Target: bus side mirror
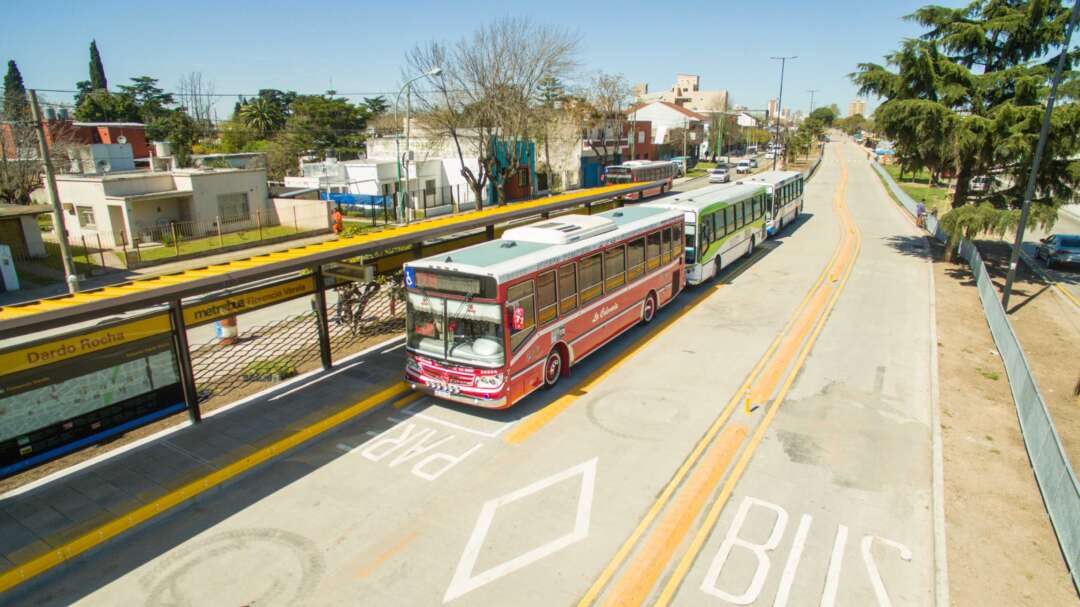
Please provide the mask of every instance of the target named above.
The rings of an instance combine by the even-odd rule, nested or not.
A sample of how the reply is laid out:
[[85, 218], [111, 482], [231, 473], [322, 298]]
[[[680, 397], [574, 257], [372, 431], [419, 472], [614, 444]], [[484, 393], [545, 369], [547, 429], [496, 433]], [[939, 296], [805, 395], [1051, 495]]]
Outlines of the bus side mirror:
[[524, 307], [514, 307], [512, 313], [512, 326], [513, 330], [518, 331], [525, 329], [525, 312]]

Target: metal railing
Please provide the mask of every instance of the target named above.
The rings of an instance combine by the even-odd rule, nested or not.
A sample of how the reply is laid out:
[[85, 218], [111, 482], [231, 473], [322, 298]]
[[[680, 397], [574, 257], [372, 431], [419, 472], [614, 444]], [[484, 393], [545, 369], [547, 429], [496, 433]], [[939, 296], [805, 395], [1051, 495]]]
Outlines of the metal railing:
[[[1023, 439], [1042, 497], [1076, 589], [1080, 593], [1080, 484], [1066, 454], [1045, 401], [1036, 382], [1019, 340], [1000, 301], [998, 292], [974, 243], [964, 239], [959, 246], [959, 253], [970, 265], [988, 325], [1005, 367], [1018, 416]], [[910, 213], [915, 214], [916, 203], [879, 164], [871, 163], [895, 197]], [[925, 227], [940, 242], [949, 242], [935, 215], [927, 214]]]

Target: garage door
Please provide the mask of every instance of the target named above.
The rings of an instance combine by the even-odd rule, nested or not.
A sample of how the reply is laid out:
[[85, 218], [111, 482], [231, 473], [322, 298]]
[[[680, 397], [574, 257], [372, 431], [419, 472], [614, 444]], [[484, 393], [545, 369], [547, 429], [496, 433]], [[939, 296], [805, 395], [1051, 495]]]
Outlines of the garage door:
[[11, 249], [14, 259], [19, 260], [29, 259], [29, 253], [19, 218], [9, 218], [7, 219], [0, 219], [0, 244], [8, 245]]

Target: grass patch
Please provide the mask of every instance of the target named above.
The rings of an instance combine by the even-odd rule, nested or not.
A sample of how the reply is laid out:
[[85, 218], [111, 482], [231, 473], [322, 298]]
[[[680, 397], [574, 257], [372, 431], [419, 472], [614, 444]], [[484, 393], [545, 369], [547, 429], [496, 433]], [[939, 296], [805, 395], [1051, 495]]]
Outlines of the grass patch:
[[703, 176], [711, 169], [716, 167], [716, 163], [708, 162], [698, 162], [695, 167], [689, 170], [686, 176], [690, 178]]
[[270, 359], [268, 360], [252, 361], [245, 366], [241, 372], [241, 376], [248, 381], [279, 381], [297, 375], [297, 364], [291, 361], [282, 359]]
[[905, 174], [904, 180], [900, 181], [900, 166], [893, 164], [881, 165], [889, 175], [893, 177], [904, 191], [916, 201], [922, 201], [928, 210], [937, 209], [940, 215], [950, 209], [952, 196], [948, 188], [944, 187], [931, 185], [929, 173], [924, 169], [913, 174]]
[[994, 381], [1000, 380], [1000, 374], [995, 371], [984, 369], [980, 367], [976, 369], [978, 373], [987, 379]]
[[[92, 269], [100, 266], [100, 257], [97, 249], [87, 248], [80, 245], [69, 244], [68, 249], [76, 268], [76, 273], [86, 273]], [[59, 242], [44, 241], [44, 246], [47, 254], [45, 258], [33, 260], [37, 263], [63, 274], [64, 269]]]
[[[260, 230], [252, 229], [222, 234], [220, 241], [217, 235], [187, 240], [181, 240], [178, 253], [176, 245], [168, 245], [150, 248], [140, 248], [138, 253], [129, 250], [128, 255], [131, 260], [153, 261], [185, 255], [211, 251], [215, 249], [237, 245], [248, 244], [254, 245], [260, 242]], [[265, 226], [261, 231], [261, 240], [269, 239], [298, 233], [298, 230], [290, 226]]]

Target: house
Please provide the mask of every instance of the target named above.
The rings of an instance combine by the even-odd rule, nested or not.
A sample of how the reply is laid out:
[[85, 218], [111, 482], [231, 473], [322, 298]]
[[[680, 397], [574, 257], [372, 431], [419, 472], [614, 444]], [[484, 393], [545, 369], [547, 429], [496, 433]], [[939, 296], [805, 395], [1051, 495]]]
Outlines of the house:
[[266, 169], [201, 169], [196, 168], [167, 171], [125, 171], [91, 174], [62, 174], [55, 177], [70, 240], [76, 242], [85, 239], [96, 246], [98, 238], [105, 247], [129, 246], [136, 240], [142, 243], [161, 240], [165, 226], [183, 230], [185, 236], [197, 236], [248, 228], [252, 216], [270, 219]]
[[748, 113], [746, 112], [739, 112], [736, 116], [736, 123], [739, 127], [748, 128], [757, 128], [759, 125], [758, 120]]
[[12, 255], [15, 260], [25, 260], [35, 258], [42, 258], [47, 256], [36, 216], [51, 212], [52, 207], [47, 205], [28, 205], [0, 204], [0, 243], [10, 247]]
[[[43, 130], [49, 146], [65, 145], [125, 144], [131, 146], [133, 157], [138, 165], [146, 164], [153, 153], [146, 140], [144, 124], [133, 122], [82, 122], [69, 120], [65, 110], [58, 114], [49, 110], [47, 119], [42, 121]], [[33, 158], [37, 158], [36, 143], [32, 141], [17, 142], [12, 122], [0, 123], [0, 140], [3, 144], [5, 156], [9, 159], [15, 158], [20, 154], [32, 154]]]
[[606, 166], [621, 163], [624, 159], [622, 150], [628, 147], [629, 141], [625, 118], [602, 118], [582, 129], [581, 134], [580, 174], [582, 187], [596, 187], [602, 185], [602, 175]]
[[621, 155], [624, 161], [629, 160], [659, 160], [659, 150], [653, 139], [651, 121], [638, 119], [626, 122], [624, 130], [628, 137], [621, 150]]
[[[687, 109], [674, 103], [665, 101], [652, 101], [633, 106], [626, 112], [631, 121], [648, 121], [651, 127], [652, 141], [655, 145], [671, 144], [670, 133], [677, 129], [685, 129], [687, 133], [686, 155], [697, 156], [699, 147], [706, 141], [705, 135], [708, 118], [704, 115]], [[665, 159], [675, 156], [683, 155], [683, 150], [666, 148], [657, 150], [658, 159]]]

